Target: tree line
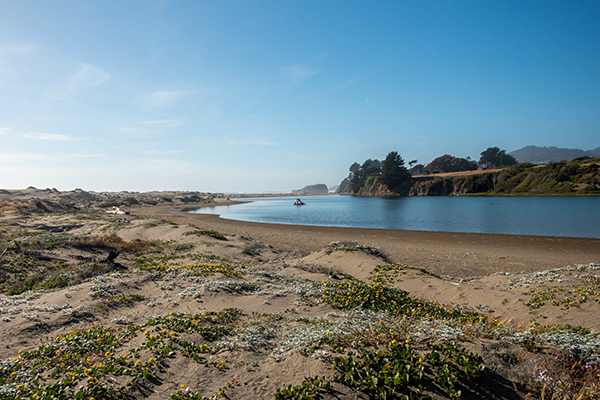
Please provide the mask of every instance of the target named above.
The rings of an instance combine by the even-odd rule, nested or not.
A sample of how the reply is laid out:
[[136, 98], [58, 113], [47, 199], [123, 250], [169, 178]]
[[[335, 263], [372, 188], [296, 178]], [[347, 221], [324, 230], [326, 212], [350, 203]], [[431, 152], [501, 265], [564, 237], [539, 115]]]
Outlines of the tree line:
[[489, 147], [480, 154], [479, 162], [470, 159], [470, 157], [464, 158], [456, 157], [446, 154], [435, 159], [425, 166], [421, 164], [417, 164], [418, 160], [413, 160], [409, 162], [410, 169], [405, 166], [405, 162], [398, 152], [393, 151], [388, 154], [384, 161], [373, 159], [368, 159], [361, 165], [355, 162], [349, 168], [350, 173], [345, 180], [351, 187], [351, 192], [357, 192], [370, 180], [376, 179], [380, 183], [384, 184], [393, 191], [409, 180], [412, 176], [429, 173], [456, 172], [474, 170], [479, 168], [486, 169], [514, 165], [518, 163], [514, 157], [497, 147]]

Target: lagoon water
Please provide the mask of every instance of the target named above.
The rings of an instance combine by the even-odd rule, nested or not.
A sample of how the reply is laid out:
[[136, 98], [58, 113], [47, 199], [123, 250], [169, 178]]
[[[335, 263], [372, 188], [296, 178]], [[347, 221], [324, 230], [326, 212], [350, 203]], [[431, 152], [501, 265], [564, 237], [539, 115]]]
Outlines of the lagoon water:
[[243, 199], [252, 202], [236, 205], [201, 208], [194, 213], [220, 214], [222, 218], [246, 221], [286, 224], [368, 228], [458, 232], [489, 233], [600, 238], [600, 197], [488, 197], [460, 196], [383, 198], [330, 195], [301, 197], [306, 206], [293, 206], [294, 197], [280, 197]]

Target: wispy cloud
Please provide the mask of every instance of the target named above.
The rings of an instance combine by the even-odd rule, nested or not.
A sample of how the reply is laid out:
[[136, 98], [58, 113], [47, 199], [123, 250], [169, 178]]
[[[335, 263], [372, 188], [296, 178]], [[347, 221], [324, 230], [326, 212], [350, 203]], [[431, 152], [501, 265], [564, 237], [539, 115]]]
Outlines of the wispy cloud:
[[141, 127], [129, 126], [124, 126], [116, 129], [116, 131], [130, 137], [139, 138], [143, 138], [154, 135], [159, 135], [160, 133], [159, 131], [147, 129]]
[[13, 152], [9, 153], [0, 153], [0, 164], [22, 163], [24, 161], [45, 161], [53, 159], [54, 157], [50, 155], [45, 154], [33, 153], [22, 153]]
[[103, 158], [107, 157], [103, 154], [71, 154], [67, 156], [70, 158]]
[[159, 120], [153, 120], [140, 122], [144, 124], [157, 125], [167, 125], [176, 124], [180, 123], [180, 121], [175, 119], [163, 119]]
[[248, 137], [250, 138], [240, 139], [229, 139], [226, 141], [230, 144], [235, 145], [254, 145], [273, 146], [278, 145], [278, 143], [271, 141], [270, 138], [264, 138]]
[[163, 130], [167, 130], [182, 125], [182, 121], [175, 119], [158, 119], [154, 120], [136, 121], [127, 123], [121, 126], [116, 128], [117, 132], [125, 134], [129, 136], [141, 138], [153, 135], [160, 135]]
[[293, 64], [283, 68], [282, 72], [283, 78], [285, 82], [292, 85], [297, 84], [308, 79], [322, 71], [322, 68], [313, 66], [306, 64]]
[[181, 150], [162, 151], [158, 150], [149, 150], [147, 151], [142, 151], [143, 154], [159, 155], [163, 155], [180, 154], [185, 152]]
[[34, 47], [34, 46], [28, 44], [6, 43], [0, 43], [0, 56], [7, 54], [21, 54], [30, 52]]
[[75, 139], [65, 135], [60, 134], [42, 133], [32, 132], [28, 133], [20, 132], [19, 136], [30, 139], [38, 140], [59, 141], [71, 141], [75, 140]]
[[145, 105], [153, 107], [162, 108], [169, 107], [173, 105], [189, 93], [185, 91], [172, 90], [174, 91], [157, 91], [150, 93], [146, 96], [142, 98], [142, 101]]
[[183, 121], [175, 119], [160, 119], [158, 120], [153, 120], [143, 121], [139, 123], [140, 125], [145, 126], [150, 126], [157, 129], [168, 129], [183, 125]]
[[12, 82], [20, 69], [16, 65], [12, 65], [12, 61], [18, 56], [31, 52], [34, 48], [34, 46], [26, 44], [10, 43], [0, 43], [0, 84], [8, 83]]
[[0, 135], [7, 133], [10, 131], [12, 130], [9, 128], [4, 127], [0, 127]]
[[77, 63], [75, 68], [68, 73], [66, 75], [58, 86], [51, 89], [46, 96], [53, 100], [64, 100], [68, 99], [75, 94], [85, 89], [98, 86], [106, 82], [111, 78], [111, 74], [108, 72], [103, 70], [92, 64], [86, 63]]
[[111, 74], [99, 68], [92, 64], [80, 63], [79, 68], [68, 77], [71, 87], [75, 90], [80, 87], [84, 87], [95, 86], [99, 85], [107, 81], [111, 78]]

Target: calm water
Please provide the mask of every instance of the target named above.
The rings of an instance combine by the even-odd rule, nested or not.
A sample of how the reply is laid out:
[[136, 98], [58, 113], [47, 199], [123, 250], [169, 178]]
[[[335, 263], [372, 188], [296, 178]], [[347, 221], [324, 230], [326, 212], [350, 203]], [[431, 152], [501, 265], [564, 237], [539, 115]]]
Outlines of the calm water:
[[222, 218], [258, 222], [326, 226], [461, 232], [514, 234], [600, 238], [600, 197], [413, 197], [389, 198], [339, 196], [310, 196], [301, 198], [307, 205], [293, 207], [294, 197], [244, 199], [253, 202], [238, 205], [202, 208], [193, 212], [213, 214], [220, 214]]

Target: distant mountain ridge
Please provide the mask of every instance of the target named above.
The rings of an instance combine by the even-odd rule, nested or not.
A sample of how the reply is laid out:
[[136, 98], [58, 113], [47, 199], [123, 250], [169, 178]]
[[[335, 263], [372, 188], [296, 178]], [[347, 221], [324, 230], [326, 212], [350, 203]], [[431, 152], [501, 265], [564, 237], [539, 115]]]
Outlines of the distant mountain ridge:
[[600, 147], [590, 150], [559, 148], [554, 146], [546, 147], [542, 147], [531, 145], [511, 152], [509, 154], [516, 158], [518, 162], [542, 163], [564, 161], [570, 161], [578, 157], [587, 156], [596, 157], [600, 156]]

